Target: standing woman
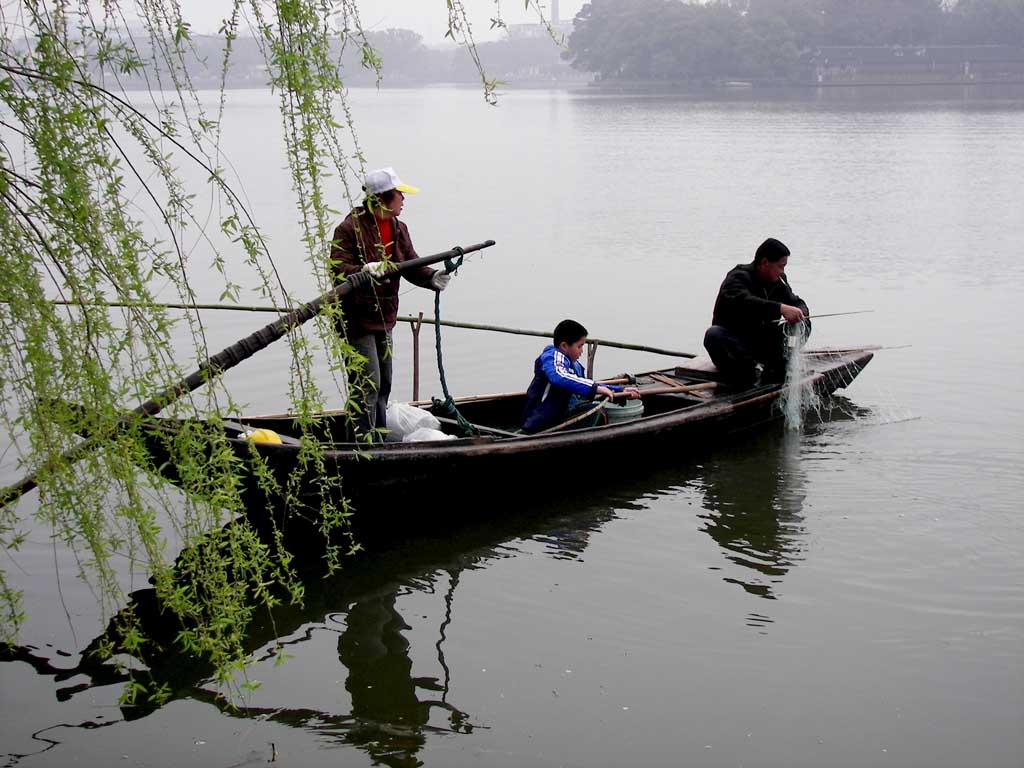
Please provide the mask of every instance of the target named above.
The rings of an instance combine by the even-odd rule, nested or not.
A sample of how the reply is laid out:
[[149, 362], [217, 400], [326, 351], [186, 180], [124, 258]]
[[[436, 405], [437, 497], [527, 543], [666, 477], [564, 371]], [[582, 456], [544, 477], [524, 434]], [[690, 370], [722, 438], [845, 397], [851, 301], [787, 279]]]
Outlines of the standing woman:
[[[418, 189], [403, 183], [392, 167], [387, 167], [367, 173], [363, 187], [366, 194], [363, 204], [355, 208], [335, 230], [329, 265], [332, 280], [336, 286], [353, 274], [364, 270], [373, 276], [373, 283], [347, 294], [341, 301], [341, 316], [336, 329], [367, 361], [364, 369], [349, 380], [349, 403], [355, 410], [353, 416], [357, 439], [380, 440], [386, 425], [386, 410], [392, 384], [392, 332], [398, 313], [400, 278], [399, 274], [385, 274], [390, 266], [417, 258], [407, 226], [397, 218], [403, 209], [405, 195], [416, 193]], [[442, 291], [450, 280], [450, 275], [424, 266], [403, 275], [416, 286]]]

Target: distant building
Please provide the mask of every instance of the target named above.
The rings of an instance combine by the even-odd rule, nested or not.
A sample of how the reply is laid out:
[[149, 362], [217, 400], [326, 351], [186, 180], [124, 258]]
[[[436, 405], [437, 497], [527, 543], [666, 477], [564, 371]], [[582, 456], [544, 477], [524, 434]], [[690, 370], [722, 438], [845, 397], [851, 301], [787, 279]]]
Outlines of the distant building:
[[556, 37], [561, 36], [567, 38], [572, 31], [573, 27], [573, 21], [561, 21], [559, 13], [559, 0], [551, 0], [551, 11], [550, 26], [542, 23], [522, 24], [513, 24], [506, 27], [507, 34], [510, 39], [524, 39], [546, 37], [550, 37], [552, 30]]
[[[522, 24], [510, 24], [506, 26], [506, 32], [509, 39], [525, 39], [547, 37], [551, 35], [547, 24], [539, 23], [526, 23]], [[556, 36], [568, 37], [573, 29], [573, 22], [551, 21], [550, 26]]]
[[821, 46], [801, 56], [805, 81], [823, 84], [916, 83], [1024, 82], [1024, 47], [997, 45], [973, 46]]

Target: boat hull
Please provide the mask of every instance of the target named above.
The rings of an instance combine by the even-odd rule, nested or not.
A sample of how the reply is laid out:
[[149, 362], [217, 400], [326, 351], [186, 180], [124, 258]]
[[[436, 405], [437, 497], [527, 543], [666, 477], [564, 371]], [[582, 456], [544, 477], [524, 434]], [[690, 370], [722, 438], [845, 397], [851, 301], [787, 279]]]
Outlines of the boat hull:
[[[500, 419], [506, 428], [472, 437], [420, 443], [359, 444], [331, 439], [343, 431], [341, 414], [322, 414], [316, 421], [316, 438], [324, 443], [322, 468], [304, 470], [298, 443], [254, 443], [227, 429], [226, 440], [237, 458], [246, 514], [259, 529], [282, 531], [295, 543], [319, 538], [318, 510], [325, 496], [334, 503], [344, 499], [352, 511], [349, 520], [356, 540], [364, 544], [440, 531], [458, 522], [514, 512], [536, 500], [562, 494], [568, 499], [578, 484], [631, 476], [669, 462], [684, 461], [688, 450], [714, 444], [730, 434], [781, 418], [783, 398], [791, 386], [776, 384], [736, 391], [710, 382], [707, 371], [681, 367], [638, 375], [641, 382], [675, 381], [681, 389], [644, 397], [645, 415], [633, 420], [529, 436], [507, 434], [521, 409], [521, 401], [504, 395], [470, 399], [458, 408], [468, 420], [482, 426]], [[808, 372], [800, 383], [822, 397], [850, 384], [873, 357], [871, 350], [839, 350], [809, 357]], [[155, 418], [143, 432], [151, 470], [183, 486], [169, 447], [183, 422]], [[292, 415], [244, 417], [238, 427], [270, 429], [285, 436], [297, 430]]]

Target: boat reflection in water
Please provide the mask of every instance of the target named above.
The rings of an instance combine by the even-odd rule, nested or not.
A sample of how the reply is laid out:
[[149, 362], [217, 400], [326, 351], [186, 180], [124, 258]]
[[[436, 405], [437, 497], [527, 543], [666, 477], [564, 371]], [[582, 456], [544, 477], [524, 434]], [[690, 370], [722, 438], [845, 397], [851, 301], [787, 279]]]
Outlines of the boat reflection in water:
[[[400, 767], [422, 765], [419, 755], [431, 735], [471, 734], [477, 726], [471, 715], [450, 701], [450, 672], [445, 655], [446, 633], [453, 620], [461, 572], [486, 567], [491, 561], [518, 556], [518, 547], [540, 542], [547, 557], [578, 560], [593, 534], [617, 516], [615, 508], [597, 503], [594, 496], [583, 500], [582, 512], [565, 515], [550, 507], [523, 511], [504, 520], [441, 539], [420, 540], [346, 562], [342, 575], [328, 579], [308, 579], [303, 609], [280, 605], [270, 619], [252, 622], [244, 644], [264, 685], [247, 699], [228, 702], [215, 690], [211, 668], [188, 654], [171, 652], [178, 626], [160, 613], [154, 588], [137, 590], [121, 614], [131, 613], [140, 618], [152, 653], [135, 654], [146, 669], [129, 669], [95, 661], [92, 651], [107, 642], [121, 648], [118, 632], [121, 617], [113, 617], [105, 633], [94, 639], [71, 666], [67, 665], [77, 654], [46, 648], [16, 647], [5, 650], [0, 660], [28, 663], [39, 675], [54, 677], [57, 701], [66, 702], [83, 695], [94, 699], [112, 695], [136, 681], [148, 687], [163, 687], [171, 701], [186, 699], [209, 703], [226, 716], [274, 723], [314, 733], [324, 746], [349, 745], [364, 751], [377, 764]], [[435, 630], [425, 629], [421, 620], [416, 626], [416, 638], [430, 633], [436, 661], [434, 676], [414, 676], [409, 636], [412, 628], [399, 609], [404, 599], [433, 599], [443, 595], [443, 612], [435, 605], [429, 615], [439, 615]], [[64, 720], [33, 735], [42, 752], [65, 747], [60, 737], [50, 738], [47, 732], [94, 728], [146, 717], [160, 706], [139, 704], [120, 707], [121, 719], [73, 724]], [[339, 699], [330, 682], [343, 680], [349, 701], [342, 696], [334, 706], [303, 706], [310, 699]], [[322, 653], [324, 633], [337, 634], [337, 667]], [[265, 753], [250, 755], [254, 761], [273, 760], [276, 747], [267, 743]], [[293, 658], [281, 667], [283, 677], [271, 671], [280, 652]], [[296, 681], [311, 678], [326, 684], [295, 689]], [[299, 696], [300, 706], [280, 705], [291, 696]], [[423, 665], [423, 647], [415, 656]], [[98, 688], [112, 688], [100, 696]]]
[[[645, 477], [594, 477], [592, 486], [573, 496], [569, 513], [564, 499], [490, 516], [488, 522], [435, 538], [422, 538], [347, 560], [342, 573], [329, 579], [311, 578], [306, 584], [305, 607], [278, 606], [271, 617], [252, 622], [245, 639], [245, 649], [263, 686], [244, 701], [227, 702], [217, 693], [210, 668], [187, 654], [172, 652], [177, 627], [160, 614], [153, 589], [138, 590], [126, 608], [140, 618], [157, 651], [138, 659], [146, 669], [130, 670], [92, 661], [89, 651], [104, 642], [118, 643], [116, 616], [103, 636], [94, 639], [73, 668], [66, 665], [76, 654], [22, 647], [10, 650], [5, 658], [30, 664], [41, 675], [55, 677], [57, 700], [111, 697], [133, 680], [164, 687], [171, 700], [205, 701], [228, 717], [270, 722], [312, 733], [325, 746], [353, 746], [370, 756], [376, 765], [417, 766], [431, 737], [467, 735], [484, 726], [454, 700], [446, 651], [448, 630], [456, 624], [460, 575], [527, 553], [577, 562], [609, 521], [649, 508], [652, 499], [703, 498], [698, 521], [690, 509], [678, 523], [687, 528], [697, 525], [717, 542], [729, 563], [723, 577], [760, 601], [778, 599], [783, 578], [805, 555], [806, 535], [802, 511], [806, 481], [801, 463], [814, 448], [816, 424], [810, 423], [801, 434], [774, 430], [733, 435], [727, 444], [694, 449], [681, 464], [678, 457]], [[124, 721], [147, 717], [156, 707], [134, 706], [120, 709]], [[748, 613], [747, 624], [764, 630], [772, 621], [763, 609]], [[277, 671], [273, 663], [280, 651], [293, 658]], [[64, 719], [61, 728], [96, 728], [95, 721], [69, 727]], [[51, 738], [45, 749], [61, 748], [60, 742]], [[830, 422], [844, 416], [831, 412]], [[111, 686], [103, 695], [94, 689]], [[274, 756], [268, 744], [265, 758]]]

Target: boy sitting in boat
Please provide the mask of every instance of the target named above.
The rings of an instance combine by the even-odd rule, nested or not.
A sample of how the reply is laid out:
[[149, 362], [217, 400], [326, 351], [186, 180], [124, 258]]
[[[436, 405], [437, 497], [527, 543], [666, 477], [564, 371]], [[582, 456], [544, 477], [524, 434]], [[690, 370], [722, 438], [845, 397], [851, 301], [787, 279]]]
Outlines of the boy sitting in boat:
[[[635, 387], [601, 384], [586, 377], [579, 359], [587, 340], [587, 329], [575, 320], [567, 319], [560, 322], [553, 331], [553, 343], [544, 348], [534, 365], [534, 377], [527, 391], [522, 430], [530, 435], [559, 425], [594, 408], [594, 397], [601, 396], [610, 400], [619, 392], [629, 399], [638, 399], [641, 392]], [[592, 419], [581, 420], [580, 426], [591, 426], [602, 413], [598, 410]]]

